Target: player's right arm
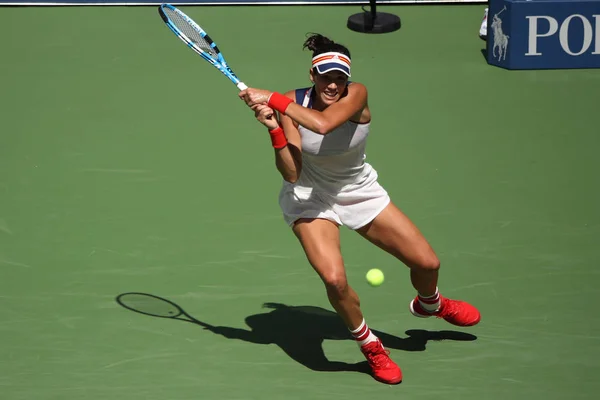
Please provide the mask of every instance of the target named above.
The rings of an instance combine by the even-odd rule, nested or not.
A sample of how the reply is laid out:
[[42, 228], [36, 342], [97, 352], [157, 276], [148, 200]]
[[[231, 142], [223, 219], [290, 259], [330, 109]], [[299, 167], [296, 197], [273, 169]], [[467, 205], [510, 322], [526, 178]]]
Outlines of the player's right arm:
[[[292, 183], [296, 182], [300, 175], [302, 167], [301, 138], [296, 122], [286, 115], [280, 114], [279, 117], [280, 125], [283, 129], [288, 142], [287, 146], [280, 150], [275, 150], [277, 168], [280, 172], [285, 180]], [[284, 94], [288, 97], [294, 99], [294, 91], [291, 91]]]
[[[302, 166], [301, 145], [301, 138], [296, 123], [288, 117], [280, 114], [276, 119], [277, 113], [266, 105], [255, 105], [253, 107], [257, 120], [271, 130], [282, 127], [287, 143], [283, 148], [274, 148], [276, 166], [285, 181], [292, 183], [297, 181], [300, 175]], [[285, 94], [288, 96], [294, 96], [294, 92], [292, 91]], [[273, 115], [272, 119], [267, 117]]]

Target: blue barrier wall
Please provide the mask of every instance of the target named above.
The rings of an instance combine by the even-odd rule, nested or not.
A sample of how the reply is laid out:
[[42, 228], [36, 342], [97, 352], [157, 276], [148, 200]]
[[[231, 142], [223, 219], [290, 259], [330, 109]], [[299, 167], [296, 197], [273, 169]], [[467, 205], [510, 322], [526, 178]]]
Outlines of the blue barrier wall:
[[490, 64], [509, 69], [549, 69], [600, 68], [600, 0], [490, 0], [488, 23], [488, 40], [487, 44], [488, 60]]

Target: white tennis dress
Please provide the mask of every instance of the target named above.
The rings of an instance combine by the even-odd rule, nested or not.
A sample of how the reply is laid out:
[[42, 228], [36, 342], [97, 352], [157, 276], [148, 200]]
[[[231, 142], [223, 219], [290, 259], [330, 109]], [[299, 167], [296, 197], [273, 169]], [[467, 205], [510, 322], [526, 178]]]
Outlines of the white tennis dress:
[[[302, 168], [300, 176], [294, 184], [284, 180], [279, 197], [279, 203], [286, 222], [291, 225], [300, 218], [319, 218], [326, 219], [355, 230], [371, 222], [391, 201], [387, 192], [377, 181], [378, 175], [375, 169], [366, 161], [365, 151], [370, 123], [361, 124], [348, 121], [326, 135], [318, 134], [300, 125], [298, 129], [302, 140]], [[312, 96], [313, 88], [296, 89], [296, 103], [308, 108], [312, 107]]]

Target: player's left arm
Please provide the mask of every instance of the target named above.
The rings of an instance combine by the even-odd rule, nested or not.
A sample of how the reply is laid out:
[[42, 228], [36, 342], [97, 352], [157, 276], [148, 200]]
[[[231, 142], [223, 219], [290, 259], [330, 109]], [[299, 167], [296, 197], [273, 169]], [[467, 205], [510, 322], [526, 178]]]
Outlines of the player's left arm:
[[[292, 102], [288, 104], [285, 102], [285, 114], [297, 123], [309, 129], [314, 132], [325, 135], [360, 113], [367, 105], [367, 101], [368, 95], [366, 87], [362, 84], [354, 82], [346, 87], [346, 94], [339, 100], [322, 111], [314, 110]], [[257, 104], [265, 104], [273, 93], [267, 90], [261, 89], [250, 88], [240, 92], [239, 97], [243, 100], [251, 107]], [[283, 98], [283, 94], [277, 97]]]
[[335, 103], [329, 106], [323, 111], [314, 110], [292, 102], [286, 109], [285, 114], [298, 123], [314, 132], [325, 135], [341, 125], [362, 111], [367, 105], [368, 92], [365, 86], [359, 83], [353, 83], [347, 87], [347, 94]]

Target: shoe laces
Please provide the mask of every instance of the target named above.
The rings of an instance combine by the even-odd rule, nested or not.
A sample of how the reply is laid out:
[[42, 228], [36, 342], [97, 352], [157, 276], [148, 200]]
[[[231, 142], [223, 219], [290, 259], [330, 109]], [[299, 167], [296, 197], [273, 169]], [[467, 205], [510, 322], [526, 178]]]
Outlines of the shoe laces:
[[365, 346], [365, 353], [370, 364], [371, 364], [377, 367], [385, 367], [389, 362], [389, 354], [390, 354], [389, 350], [385, 349], [377, 342], [374, 342]]
[[459, 308], [457, 302], [452, 300], [447, 299], [443, 299], [442, 307], [438, 315], [441, 318], [454, 316], [458, 314], [459, 312]]

